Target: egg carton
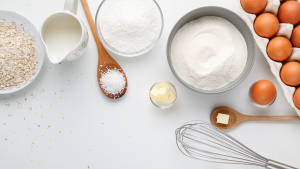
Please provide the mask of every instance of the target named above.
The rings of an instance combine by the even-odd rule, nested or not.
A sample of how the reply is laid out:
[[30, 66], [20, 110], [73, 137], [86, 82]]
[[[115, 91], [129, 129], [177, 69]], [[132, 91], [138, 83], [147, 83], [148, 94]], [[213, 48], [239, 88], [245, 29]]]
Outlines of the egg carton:
[[[294, 105], [293, 100], [293, 95], [296, 89], [295, 87], [290, 87], [283, 83], [280, 77], [280, 70], [284, 63], [288, 61], [296, 61], [300, 62], [300, 48], [293, 47], [293, 50], [291, 56], [284, 62], [276, 62], [270, 59], [267, 53], [267, 47], [269, 40], [268, 38], [263, 38], [257, 35], [253, 27], [254, 22], [257, 16], [254, 14], [250, 14], [244, 11], [240, 3], [240, 0], [236, 0], [238, 4], [239, 8], [238, 12], [240, 17], [244, 20], [249, 27], [259, 48], [270, 66], [271, 71], [276, 78], [282, 88], [284, 92], [284, 94], [290, 104], [296, 111], [299, 116], [300, 116], [300, 110]], [[292, 33], [293, 27], [293, 25], [288, 23], [280, 23], [279, 30], [275, 36], [282, 36], [288, 38], [286, 39], [290, 39]], [[276, 17], [280, 4], [280, 0], [268, 0], [265, 9], [261, 12], [264, 13], [266, 12], [274, 14]], [[300, 2], [300, 0], [297, 1]]]

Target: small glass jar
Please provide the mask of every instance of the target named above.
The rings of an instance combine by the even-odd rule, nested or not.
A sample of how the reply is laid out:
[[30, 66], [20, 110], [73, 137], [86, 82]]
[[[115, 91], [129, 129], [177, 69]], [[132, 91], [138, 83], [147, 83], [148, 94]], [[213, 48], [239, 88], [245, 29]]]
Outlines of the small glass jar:
[[170, 84], [171, 88], [170, 86], [170, 89], [174, 94], [176, 97], [170, 104], [167, 104], [163, 102], [154, 100], [150, 97], [150, 91], [155, 88], [158, 88], [161, 82], [158, 82], [153, 85], [150, 89], [149, 93], [149, 97], [152, 104], [157, 107], [162, 109], [166, 109], [172, 106], [175, 102], [177, 98], [177, 93], [176, 89], [174, 85], [170, 83], [165, 81], [166, 83]]
[[276, 94], [274, 100], [268, 104], [266, 105], [262, 105], [255, 103], [252, 99], [251, 95], [251, 91], [253, 86], [256, 82], [251, 85], [248, 93], [250, 101], [256, 106], [260, 108], [266, 108], [272, 105], [275, 101], [277, 97], [277, 91], [276, 89]]

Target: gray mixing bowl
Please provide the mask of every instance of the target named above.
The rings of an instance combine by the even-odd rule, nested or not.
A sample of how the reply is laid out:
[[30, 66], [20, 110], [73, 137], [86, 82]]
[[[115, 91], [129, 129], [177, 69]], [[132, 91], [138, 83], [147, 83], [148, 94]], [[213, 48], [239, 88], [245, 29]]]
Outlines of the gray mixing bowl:
[[[204, 7], [196, 9], [188, 13], [179, 20], [173, 28], [169, 36], [167, 47], [167, 56], [168, 62], [172, 72], [175, 76], [182, 84], [191, 89], [198, 92], [203, 93], [219, 93], [227, 91], [233, 88], [242, 82], [246, 77], [249, 73], [251, 69], [254, 62], [255, 54], [255, 44], [253, 36], [250, 29], [244, 21], [243, 19], [233, 12], [225, 8], [212, 6], [207, 6], [209, 7]], [[246, 65], [243, 71], [239, 77], [230, 83], [223, 87], [217, 89], [211, 90], [203, 90], [195, 87], [187, 83], [180, 78], [176, 72], [173, 67], [171, 55], [170, 56], [172, 42], [175, 35], [180, 28], [187, 23], [191, 21], [205, 16], [215, 16], [223, 18], [227, 20], [233, 24], [240, 31], [243, 36], [245, 40], [247, 45], [248, 53]]]

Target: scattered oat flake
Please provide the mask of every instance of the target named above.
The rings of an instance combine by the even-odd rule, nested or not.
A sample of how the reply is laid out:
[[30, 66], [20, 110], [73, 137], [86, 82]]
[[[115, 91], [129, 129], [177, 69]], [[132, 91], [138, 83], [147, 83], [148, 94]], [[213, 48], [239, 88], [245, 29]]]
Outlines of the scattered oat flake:
[[59, 90], [62, 92], [64, 92], [64, 90]]
[[32, 107], [28, 108], [31, 110], [32, 110]]

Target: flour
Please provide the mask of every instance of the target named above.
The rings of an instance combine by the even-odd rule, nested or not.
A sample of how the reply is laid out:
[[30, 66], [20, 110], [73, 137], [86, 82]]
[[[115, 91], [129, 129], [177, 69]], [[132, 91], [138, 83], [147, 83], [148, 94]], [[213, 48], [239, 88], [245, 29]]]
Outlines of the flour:
[[153, 8], [147, 3], [141, 0], [119, 0], [112, 3], [104, 12], [100, 19], [100, 29], [104, 40], [112, 47], [121, 52], [127, 53], [131, 53], [138, 52], [144, 49], [150, 45], [153, 41], [157, 34], [158, 28], [158, 17]]
[[243, 71], [247, 60], [247, 48], [246, 43], [241, 33], [236, 28], [236, 27], [226, 20], [219, 17], [207, 16], [209, 17], [204, 17], [191, 21], [178, 30], [173, 40], [171, 48], [171, 57], [174, 68], [179, 77], [187, 83], [197, 88], [205, 90], [211, 90], [223, 87], [236, 79]]

